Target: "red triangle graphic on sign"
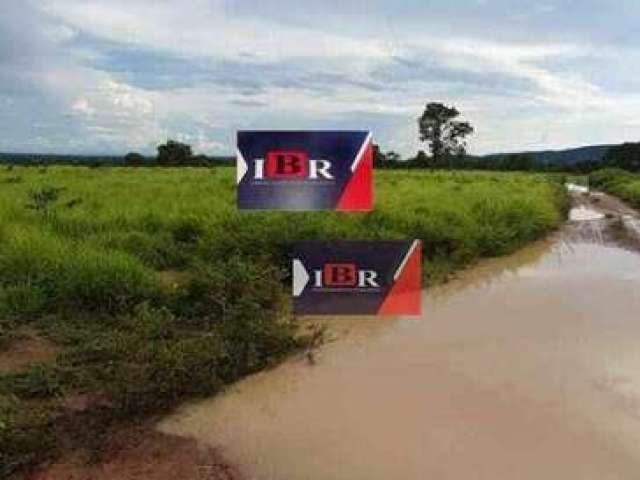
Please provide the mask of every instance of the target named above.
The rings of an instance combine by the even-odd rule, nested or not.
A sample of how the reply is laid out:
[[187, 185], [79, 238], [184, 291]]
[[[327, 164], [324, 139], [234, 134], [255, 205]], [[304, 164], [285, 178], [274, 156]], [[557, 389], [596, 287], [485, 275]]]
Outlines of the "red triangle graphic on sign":
[[363, 155], [352, 176], [344, 190], [338, 202], [336, 210], [347, 211], [355, 211], [353, 210], [367, 211], [371, 210], [373, 202], [372, 185], [373, 155], [373, 149], [371, 143], [369, 143], [362, 155]]
[[422, 260], [422, 253], [421, 242], [420, 241], [406, 262], [400, 274], [378, 311], [378, 315], [421, 315], [421, 299], [422, 295], [421, 286], [422, 270], [421, 266]]

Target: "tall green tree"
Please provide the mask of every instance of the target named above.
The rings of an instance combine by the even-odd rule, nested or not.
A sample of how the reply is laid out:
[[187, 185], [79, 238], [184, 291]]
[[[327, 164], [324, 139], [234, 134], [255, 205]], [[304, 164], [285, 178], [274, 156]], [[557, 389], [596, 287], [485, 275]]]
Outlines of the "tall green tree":
[[166, 143], [157, 147], [157, 161], [158, 165], [171, 166], [191, 165], [193, 158], [191, 146], [187, 144], [172, 140], [168, 140]]
[[428, 142], [434, 165], [441, 167], [451, 163], [454, 157], [462, 158], [466, 153], [466, 137], [472, 134], [474, 130], [469, 122], [457, 120], [461, 113], [456, 108], [447, 106], [442, 103], [431, 102], [427, 103], [424, 111], [418, 122], [421, 141]]
[[130, 152], [124, 156], [124, 164], [128, 166], [140, 166], [144, 165], [145, 161], [145, 157], [139, 153], [135, 152]]

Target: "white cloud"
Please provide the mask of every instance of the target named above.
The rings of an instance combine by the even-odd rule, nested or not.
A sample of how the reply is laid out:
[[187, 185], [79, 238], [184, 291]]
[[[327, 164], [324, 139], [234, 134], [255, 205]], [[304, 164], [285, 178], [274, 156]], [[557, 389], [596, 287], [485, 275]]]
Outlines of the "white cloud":
[[71, 107], [73, 111], [89, 116], [93, 115], [94, 111], [94, 108], [90, 106], [88, 99], [83, 97], [80, 97], [73, 101]]
[[67, 43], [73, 40], [77, 35], [77, 31], [73, 29], [66, 25], [51, 25], [44, 29], [43, 32], [53, 43], [60, 44]]
[[210, 2], [195, 0], [183, 8], [172, 2], [136, 2], [115, 0], [99, 4], [82, 0], [48, 0], [43, 3], [45, 11], [74, 27], [101, 38], [117, 42], [122, 42], [139, 47], [168, 52], [181, 56], [236, 60], [244, 56], [259, 61], [265, 61], [299, 57], [324, 58], [349, 57], [367, 59], [384, 57], [387, 52], [382, 43], [374, 38], [365, 40], [329, 33], [319, 25], [315, 28], [306, 28], [290, 24], [281, 24], [256, 18], [240, 18], [226, 14], [221, 2]]
[[[415, 119], [426, 100], [453, 103], [476, 125], [477, 134], [471, 144], [475, 152], [615, 141], [637, 136], [640, 94], [617, 92], [581, 67], [588, 61], [606, 76], [607, 67], [613, 67], [633, 85], [635, 72], [618, 67], [640, 57], [636, 44], [605, 46], [584, 39], [595, 32], [584, 26], [586, 35], [567, 35], [564, 30], [552, 32], [552, 20], [564, 15], [567, 21], [585, 12], [563, 12], [559, 4], [547, 2], [529, 4], [523, 12], [531, 17], [548, 19], [549, 38], [534, 34], [535, 42], [516, 36], [514, 30], [528, 31], [532, 22], [500, 23], [516, 11], [499, 2], [474, 0], [471, 24], [484, 27], [461, 29], [452, 4], [448, 8], [445, 23], [434, 14], [397, 7], [397, 19], [384, 14], [395, 3], [378, 0], [362, 15], [340, 16], [323, 3], [314, 4], [313, 15], [305, 17], [303, 6], [289, 2], [278, 11], [274, 2], [272, 12], [249, 8], [250, 2], [236, 3], [219, 0], [194, 0], [181, 2], [130, 0], [46, 0], [28, 2], [28, 16], [15, 1], [4, 22], [0, 18], [0, 39], [11, 56], [8, 68], [0, 66], [1, 84], [34, 92], [30, 97], [48, 100], [47, 131], [15, 126], [14, 138], [0, 139], [0, 148], [36, 144], [76, 148], [85, 151], [151, 149], [155, 143], [180, 134], [202, 152], [232, 152], [233, 130], [239, 128], [332, 128], [336, 126], [371, 128], [392, 148], [409, 155], [418, 148]], [[0, 118], [34, 115], [30, 102], [15, 93], [4, 93], [0, 86], [0, 98], [8, 108]], [[172, 81], [163, 83], [161, 88], [138, 80], [164, 76], [162, 58], [181, 61], [167, 64]], [[142, 65], [127, 65], [127, 52], [149, 60]], [[24, 58], [10, 49], [19, 48]], [[388, 7], [377, 12], [374, 5]]]
[[199, 154], [212, 155], [228, 153], [227, 147], [224, 143], [212, 139], [208, 137], [206, 132], [200, 130], [195, 133], [187, 132], [179, 133], [174, 137], [179, 141], [186, 142], [192, 146], [194, 153]]

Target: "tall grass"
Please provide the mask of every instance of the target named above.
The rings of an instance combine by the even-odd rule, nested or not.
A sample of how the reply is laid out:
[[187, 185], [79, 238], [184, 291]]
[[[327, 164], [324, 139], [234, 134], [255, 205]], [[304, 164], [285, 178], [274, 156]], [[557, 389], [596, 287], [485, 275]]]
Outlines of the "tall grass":
[[542, 175], [493, 173], [377, 171], [375, 212], [354, 214], [334, 212], [238, 212], [235, 207], [234, 173], [231, 168], [208, 169], [111, 168], [53, 167], [45, 169], [20, 167], [0, 171], [0, 345], [7, 345], [16, 329], [28, 322], [59, 345], [61, 352], [55, 362], [0, 376], [0, 465], [7, 465], [5, 473], [35, 459], [52, 445], [52, 433], [60, 430], [49, 416], [66, 396], [82, 393], [104, 396], [109, 407], [99, 414], [109, 418], [162, 410], [189, 396], [214, 393], [224, 384], [273, 363], [299, 345], [287, 295], [289, 244], [300, 239], [423, 239], [425, 251], [425, 278], [428, 284], [445, 279], [448, 273], [481, 257], [505, 254], [547, 233], [563, 220], [568, 203], [561, 184]]
[[640, 175], [631, 173], [627, 171], [619, 169], [605, 169], [597, 171], [590, 175], [590, 182], [593, 187], [601, 189], [610, 193], [626, 201], [631, 205], [640, 209]]
[[[422, 238], [425, 244], [427, 262], [425, 273], [429, 282], [442, 277], [442, 273], [484, 256], [504, 254], [552, 229], [561, 218], [561, 198], [556, 186], [540, 177], [514, 174], [381, 172], [376, 175], [376, 211], [364, 215], [329, 212], [291, 213], [253, 213], [235, 211], [233, 173], [231, 169], [207, 170], [198, 169], [106, 168], [99, 169], [59, 167], [40, 173], [36, 169], [18, 168], [0, 175], [0, 240], [0, 286], [9, 300], [1, 308], [17, 315], [26, 311], [29, 315], [68, 307], [112, 312], [125, 309], [144, 299], [155, 299], [160, 288], [154, 270], [189, 270], [195, 262], [214, 263], [233, 254], [254, 262], [258, 259], [284, 267], [288, 245], [294, 240], [338, 238]], [[33, 209], [29, 199], [50, 191], [58, 192], [55, 199], [41, 209]], [[21, 182], [6, 182], [17, 175]]]

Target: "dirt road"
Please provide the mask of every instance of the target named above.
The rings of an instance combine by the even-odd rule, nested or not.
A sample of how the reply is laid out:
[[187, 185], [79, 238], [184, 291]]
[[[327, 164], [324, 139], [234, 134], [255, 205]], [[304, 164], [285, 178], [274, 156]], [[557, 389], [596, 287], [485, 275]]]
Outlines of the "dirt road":
[[640, 242], [632, 226], [638, 216], [607, 195], [576, 196], [572, 219], [561, 232], [510, 257], [484, 262], [446, 285], [425, 293], [424, 315], [419, 319], [333, 320], [344, 331], [339, 339], [324, 346], [316, 357], [316, 366], [297, 359], [234, 385], [226, 394], [187, 406], [158, 424], [159, 431], [191, 438], [218, 449], [249, 478], [265, 479], [493, 479], [636, 479], [640, 468], [640, 256], [636, 251]]

